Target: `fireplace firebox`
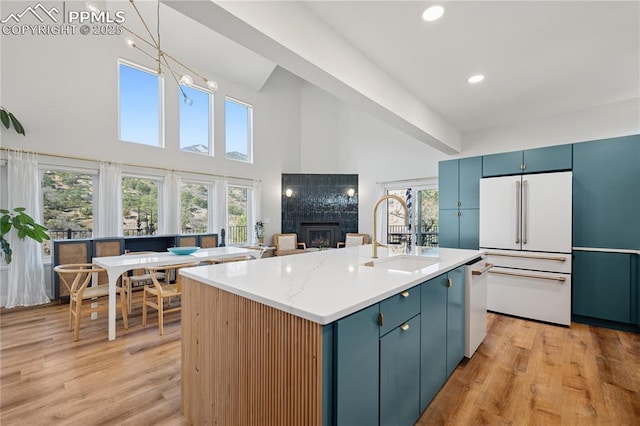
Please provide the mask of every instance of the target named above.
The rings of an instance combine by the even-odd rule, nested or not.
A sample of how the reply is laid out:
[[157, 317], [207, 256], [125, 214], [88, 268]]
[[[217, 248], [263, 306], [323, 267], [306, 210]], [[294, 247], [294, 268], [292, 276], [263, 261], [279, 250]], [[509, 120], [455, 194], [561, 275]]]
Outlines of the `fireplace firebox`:
[[335, 247], [340, 234], [340, 222], [301, 222], [299, 239], [303, 242], [305, 242], [308, 248], [315, 247]]

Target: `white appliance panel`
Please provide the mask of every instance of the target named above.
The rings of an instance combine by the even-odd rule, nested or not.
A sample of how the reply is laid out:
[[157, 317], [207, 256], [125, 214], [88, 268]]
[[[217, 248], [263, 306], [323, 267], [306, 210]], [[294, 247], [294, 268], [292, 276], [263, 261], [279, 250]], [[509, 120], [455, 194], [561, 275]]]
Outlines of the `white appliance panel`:
[[489, 273], [488, 277], [487, 298], [487, 310], [563, 325], [570, 325], [571, 317], [571, 275], [536, 271], [517, 270], [508, 268], [494, 267]]
[[502, 267], [552, 272], [565, 273], [571, 273], [572, 269], [572, 255], [568, 253], [530, 252], [525, 251], [503, 250], [487, 249], [487, 262]]
[[526, 175], [522, 176], [522, 250], [545, 251], [571, 253], [572, 243], [572, 172], [553, 173]]
[[520, 233], [519, 210], [521, 176], [504, 176], [506, 177], [486, 178], [480, 180], [479, 240], [480, 247], [511, 249], [520, 249]]
[[465, 292], [465, 357], [471, 358], [486, 335], [487, 329], [487, 272], [492, 266], [484, 259], [466, 267]]

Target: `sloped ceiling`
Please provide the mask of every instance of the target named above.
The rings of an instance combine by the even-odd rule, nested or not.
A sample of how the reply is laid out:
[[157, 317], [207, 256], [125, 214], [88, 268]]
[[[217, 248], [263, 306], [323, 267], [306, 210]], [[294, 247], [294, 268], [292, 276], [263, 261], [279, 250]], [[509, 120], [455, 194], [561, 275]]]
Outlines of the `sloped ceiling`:
[[[421, 13], [432, 1], [191, 1], [161, 0], [164, 4], [234, 42], [344, 100], [358, 105], [413, 137], [446, 153], [459, 152], [461, 132], [575, 111], [640, 98], [640, 1], [466, 1], [444, 2], [446, 13], [441, 20], [431, 23], [421, 21]], [[465, 79], [476, 73], [486, 74], [485, 82], [470, 86]]]

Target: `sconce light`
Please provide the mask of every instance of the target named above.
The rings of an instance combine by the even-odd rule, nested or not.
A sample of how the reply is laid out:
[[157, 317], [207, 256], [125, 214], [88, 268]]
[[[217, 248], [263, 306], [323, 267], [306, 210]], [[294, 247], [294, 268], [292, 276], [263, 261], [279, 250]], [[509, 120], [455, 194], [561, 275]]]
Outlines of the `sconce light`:
[[288, 198], [292, 197], [293, 192], [292, 189], [288, 188], [287, 188], [285, 192], [286, 197]]
[[352, 197], [355, 195], [355, 190], [353, 188], [349, 188], [347, 191], [347, 196], [351, 198]]

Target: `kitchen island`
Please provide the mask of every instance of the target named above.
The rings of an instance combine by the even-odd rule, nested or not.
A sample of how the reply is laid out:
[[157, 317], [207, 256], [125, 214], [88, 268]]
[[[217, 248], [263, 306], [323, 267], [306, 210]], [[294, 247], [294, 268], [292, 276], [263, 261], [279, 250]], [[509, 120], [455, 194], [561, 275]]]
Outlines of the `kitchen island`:
[[[430, 316], [443, 311], [444, 322], [433, 335], [446, 332], [449, 302], [452, 312], [464, 312], [464, 275], [461, 266], [483, 254], [473, 250], [415, 248], [409, 256], [381, 248], [371, 267], [371, 245], [188, 269], [180, 271], [184, 277], [182, 303], [182, 411], [192, 424], [266, 424], [281, 425], [384, 424], [387, 415], [415, 419], [433, 396], [426, 391], [431, 375], [421, 378], [421, 364], [432, 357], [423, 347], [429, 340], [419, 334], [421, 329], [426, 332], [443, 321], [431, 319], [425, 328], [420, 324]], [[415, 401], [408, 411], [401, 409], [385, 410], [385, 391], [399, 384], [403, 389], [393, 395], [410, 393]], [[405, 371], [391, 372], [385, 366], [399, 360]], [[409, 386], [399, 379], [405, 372], [413, 377]], [[463, 340], [464, 330], [456, 330], [454, 341]], [[457, 297], [447, 296], [448, 287], [457, 288]], [[432, 345], [438, 351], [446, 340]], [[453, 368], [447, 364], [448, 374], [443, 371], [444, 381]], [[424, 309], [425, 304], [435, 304], [436, 309]], [[408, 354], [412, 364], [402, 361]]]

